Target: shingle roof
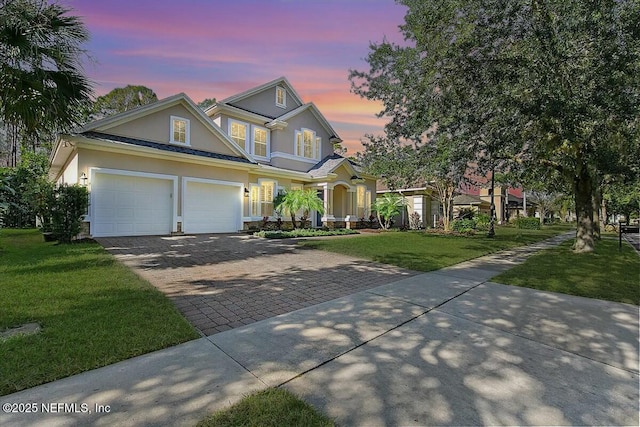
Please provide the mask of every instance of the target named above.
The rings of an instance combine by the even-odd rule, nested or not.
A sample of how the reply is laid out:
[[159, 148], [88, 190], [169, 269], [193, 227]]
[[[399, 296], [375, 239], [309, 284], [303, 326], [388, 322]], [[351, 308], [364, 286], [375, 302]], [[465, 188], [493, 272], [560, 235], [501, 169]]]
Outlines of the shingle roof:
[[335, 153], [329, 156], [328, 156], [323, 159], [318, 163], [311, 168], [308, 172], [312, 177], [318, 177], [325, 176], [330, 173], [336, 168], [345, 160], [349, 163], [354, 170], [359, 173], [362, 172], [362, 168], [350, 160], [338, 154]]
[[483, 200], [478, 197], [471, 195], [466, 194], [462, 194], [462, 195], [455, 196], [453, 200], [455, 206], [456, 205], [468, 205], [481, 204]]
[[91, 131], [89, 132], [83, 132], [81, 135], [88, 138], [93, 139], [139, 146], [146, 147], [171, 152], [187, 154], [196, 156], [251, 164], [252, 162], [246, 158], [194, 149], [183, 146], [172, 145], [154, 142], [132, 138]]

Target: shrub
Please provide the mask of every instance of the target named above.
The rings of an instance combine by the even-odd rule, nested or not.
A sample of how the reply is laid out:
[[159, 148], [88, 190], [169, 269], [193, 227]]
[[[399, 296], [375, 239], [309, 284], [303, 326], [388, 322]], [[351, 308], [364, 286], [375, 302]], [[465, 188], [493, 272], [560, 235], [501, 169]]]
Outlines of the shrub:
[[522, 229], [538, 229], [538, 231], [541, 227], [540, 219], [539, 218], [531, 217], [520, 217], [515, 220], [515, 224], [517, 228]]
[[469, 219], [469, 220], [473, 219], [476, 214], [476, 210], [472, 207], [464, 207], [466, 208], [461, 208], [458, 212], [457, 219]]
[[413, 212], [409, 217], [409, 226], [411, 230], [417, 230], [422, 228], [422, 223], [419, 212]]
[[52, 226], [52, 230], [55, 237], [60, 243], [70, 243], [72, 239], [80, 233], [82, 226], [83, 216], [86, 215], [88, 206], [88, 193], [86, 188], [78, 185], [70, 185], [62, 184], [55, 191], [55, 201], [51, 210]]
[[468, 219], [457, 219], [451, 222], [451, 229], [456, 232], [461, 233], [470, 233], [474, 231], [476, 224], [474, 220]]
[[476, 228], [476, 229], [481, 230], [488, 230], [490, 226], [490, 216], [484, 213], [480, 213], [475, 216]]

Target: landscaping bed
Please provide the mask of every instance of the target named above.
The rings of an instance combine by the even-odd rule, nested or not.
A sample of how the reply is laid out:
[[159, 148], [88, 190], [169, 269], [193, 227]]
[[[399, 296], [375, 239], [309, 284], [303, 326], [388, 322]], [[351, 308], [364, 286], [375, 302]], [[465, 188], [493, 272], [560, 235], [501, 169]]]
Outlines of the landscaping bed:
[[358, 234], [360, 232], [350, 229], [342, 228], [340, 229], [329, 230], [315, 229], [305, 229], [283, 230], [269, 231], [265, 230], [254, 233], [254, 236], [272, 239], [297, 238], [302, 237], [311, 237], [334, 236]]
[[39, 230], [14, 230], [2, 229], [0, 236], [0, 332], [33, 323], [40, 325], [40, 331], [32, 334], [17, 334], [0, 341], [0, 396], [194, 339], [199, 336], [192, 326], [183, 318], [168, 299], [152, 286], [119, 263], [98, 244], [89, 242], [69, 244], [45, 243]]

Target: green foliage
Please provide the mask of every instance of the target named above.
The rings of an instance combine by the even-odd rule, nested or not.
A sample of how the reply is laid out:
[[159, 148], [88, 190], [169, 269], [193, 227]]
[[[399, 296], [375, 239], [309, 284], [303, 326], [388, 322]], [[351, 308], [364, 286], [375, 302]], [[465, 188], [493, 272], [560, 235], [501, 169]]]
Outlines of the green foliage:
[[276, 211], [287, 214], [291, 217], [293, 228], [299, 228], [295, 218], [297, 212], [302, 210], [302, 215], [300, 218], [300, 228], [304, 228], [305, 223], [311, 211], [316, 211], [323, 215], [324, 211], [324, 204], [322, 200], [318, 198], [316, 190], [311, 189], [305, 190], [290, 190], [284, 193], [284, 195], [279, 203], [274, 205]]
[[81, 59], [84, 54], [82, 46], [89, 38], [89, 33], [79, 17], [68, 14], [70, 9], [56, 2], [51, 3], [44, 0], [3, 0], [0, 4], [0, 120], [14, 130], [11, 151], [19, 152], [21, 140], [31, 139], [34, 148], [41, 133], [49, 134], [52, 129], [67, 130], [79, 123], [81, 110], [90, 102], [91, 84], [83, 74]]
[[341, 228], [342, 229], [327, 230], [305, 229], [298, 229], [287, 231], [272, 231], [264, 230], [254, 233], [254, 236], [272, 239], [282, 239], [287, 238], [308, 237], [333, 236], [343, 235], [359, 234], [359, 232], [351, 229]]
[[52, 225], [52, 230], [56, 239], [62, 243], [69, 243], [79, 234], [82, 229], [82, 223], [84, 215], [86, 215], [88, 206], [88, 192], [86, 188], [79, 185], [69, 185], [63, 184], [56, 189], [55, 194], [55, 201], [51, 211]]
[[105, 95], [98, 97], [94, 103], [92, 108], [93, 112], [91, 119], [99, 119], [158, 101], [157, 96], [153, 90], [145, 86], [139, 85], [128, 85], [123, 88], [115, 88]]
[[477, 212], [475, 208], [471, 207], [462, 207], [458, 212], [458, 219], [474, 219], [476, 212]]
[[540, 218], [531, 217], [519, 217], [515, 219], [515, 224], [518, 229], [540, 230], [541, 226]]
[[203, 109], [201, 110], [206, 110], [217, 103], [216, 98], [207, 98], [197, 104], [199, 108]]
[[400, 0], [407, 9], [402, 30], [405, 40], [400, 46], [386, 41], [372, 45], [367, 61], [370, 67], [368, 72], [351, 71], [352, 90], [359, 95], [384, 103], [380, 114], [390, 120], [385, 129], [389, 142], [409, 141], [430, 153], [427, 170], [456, 182], [457, 172], [471, 164], [477, 165], [476, 175], [483, 175], [494, 167], [502, 170], [527, 169], [531, 175], [546, 179], [560, 178], [574, 194], [579, 228], [579, 246], [583, 251], [593, 250], [593, 183], [599, 175], [629, 173], [634, 170], [630, 164], [638, 155], [620, 157], [620, 153], [638, 153], [638, 128], [640, 85], [640, 33], [637, 29], [640, 3], [632, 0], [613, 2], [550, 1], [446, 0]]
[[476, 229], [479, 230], [483, 230], [485, 231], [489, 229], [490, 225], [490, 215], [484, 213], [480, 213], [476, 215], [474, 219], [476, 224]]
[[476, 226], [476, 222], [472, 219], [457, 219], [451, 222], [451, 229], [456, 232], [463, 233], [474, 233]]
[[379, 222], [382, 228], [386, 230], [390, 229], [392, 218], [399, 214], [401, 209], [405, 204], [405, 199], [396, 193], [385, 193], [376, 198], [372, 208], [376, 213]]
[[33, 227], [37, 216], [43, 213], [43, 207], [50, 198], [52, 187], [47, 178], [48, 160], [44, 155], [25, 152], [22, 157], [20, 165], [15, 168], [0, 169], [0, 180], [4, 183], [0, 187], [0, 198], [4, 206], [4, 211], [1, 215], [5, 227], [16, 228]]

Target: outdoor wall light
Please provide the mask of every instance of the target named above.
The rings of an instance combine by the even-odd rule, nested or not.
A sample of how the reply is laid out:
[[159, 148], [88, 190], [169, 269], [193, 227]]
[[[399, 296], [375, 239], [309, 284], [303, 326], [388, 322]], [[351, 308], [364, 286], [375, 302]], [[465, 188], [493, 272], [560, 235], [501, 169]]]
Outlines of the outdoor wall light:
[[244, 197], [247, 197], [248, 199], [249, 195], [249, 189], [245, 188], [244, 189]]
[[88, 178], [85, 172], [83, 172], [80, 176], [81, 185], [84, 186], [86, 186]]

